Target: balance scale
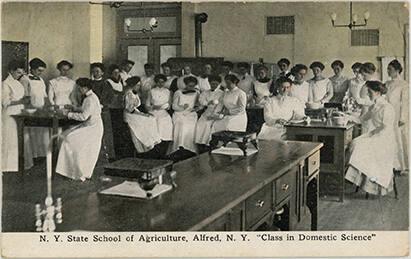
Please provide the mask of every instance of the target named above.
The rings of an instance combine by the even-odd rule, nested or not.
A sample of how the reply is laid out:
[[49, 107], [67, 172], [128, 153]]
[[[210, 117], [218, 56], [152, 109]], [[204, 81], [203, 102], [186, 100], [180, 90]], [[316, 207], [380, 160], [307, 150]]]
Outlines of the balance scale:
[[110, 187], [99, 192], [99, 194], [106, 195], [113, 195], [129, 197], [148, 200], [154, 199], [160, 195], [171, 190], [177, 186], [175, 182], [176, 172], [172, 170], [172, 161], [168, 160], [142, 159], [134, 158], [126, 158], [114, 162], [104, 166], [104, 171], [105, 175], [123, 178], [128, 179], [120, 184]]

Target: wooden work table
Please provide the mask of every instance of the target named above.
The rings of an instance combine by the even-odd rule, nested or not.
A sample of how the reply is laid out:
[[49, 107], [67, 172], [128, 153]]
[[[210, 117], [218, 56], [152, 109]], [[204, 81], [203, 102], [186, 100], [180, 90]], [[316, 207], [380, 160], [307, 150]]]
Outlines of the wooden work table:
[[[175, 164], [173, 168], [177, 173], [176, 183], [178, 187], [152, 200], [141, 200], [116, 196], [103, 195], [93, 192], [81, 195], [70, 200], [63, 200], [63, 224], [57, 226], [57, 231], [85, 230], [90, 231], [150, 231], [227, 230], [253, 230], [265, 222], [270, 222], [275, 211], [285, 205], [289, 207], [289, 230], [311, 230], [311, 214], [306, 205], [307, 184], [309, 175], [318, 175], [318, 167], [310, 168], [309, 160], [317, 157], [322, 144], [317, 143], [299, 142], [290, 141], [285, 144], [267, 141], [260, 141], [260, 152], [247, 157], [239, 156], [230, 156], [205, 153], [196, 157]], [[116, 184], [125, 179], [114, 178], [109, 184], [102, 184], [100, 190]], [[316, 204], [318, 196], [314, 196], [311, 200]], [[316, 222], [316, 213], [312, 221]]]

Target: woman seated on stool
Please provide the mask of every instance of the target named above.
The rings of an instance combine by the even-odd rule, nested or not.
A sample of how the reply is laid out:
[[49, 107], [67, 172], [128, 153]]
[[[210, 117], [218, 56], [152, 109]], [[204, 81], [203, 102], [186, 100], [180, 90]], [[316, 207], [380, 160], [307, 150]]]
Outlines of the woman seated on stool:
[[173, 125], [171, 117], [168, 111], [170, 108], [170, 104], [171, 100], [170, 95], [170, 91], [165, 86], [167, 79], [166, 75], [159, 74], [154, 77], [155, 86], [150, 89], [147, 96], [146, 105], [146, 110], [155, 117], [157, 126], [157, 130], [159, 134], [162, 141], [159, 145], [156, 146], [158, 158], [163, 158], [166, 154], [173, 136]]
[[197, 124], [195, 136], [195, 143], [196, 143], [204, 149], [207, 144], [208, 146], [211, 139], [211, 135], [213, 130], [213, 126], [215, 122], [218, 117], [219, 113], [223, 107], [219, 105], [222, 101], [224, 93], [224, 91], [220, 89], [221, 77], [217, 75], [209, 75], [208, 78], [209, 84], [211, 88], [210, 90], [206, 90], [201, 93], [199, 98], [199, 102], [202, 107], [206, 107], [206, 109], [198, 121]]
[[272, 87], [270, 91], [274, 91], [277, 87], [279, 93], [275, 96], [273, 96], [267, 100], [264, 106], [264, 116], [265, 122], [263, 125], [259, 135], [258, 136], [259, 139], [268, 139], [281, 140], [285, 139], [286, 131], [284, 125], [287, 121], [295, 119], [304, 119], [304, 110], [305, 104], [301, 102], [298, 98], [291, 96], [291, 88], [293, 83], [291, 79], [284, 77], [280, 77], [276, 82], [276, 87]]
[[91, 84], [89, 79], [85, 78], [79, 78], [76, 82], [81, 94], [85, 96], [80, 112], [69, 112], [63, 109], [62, 114], [73, 120], [82, 121], [83, 123], [73, 128], [63, 132], [63, 141], [59, 152], [56, 170], [56, 172], [71, 179], [84, 181], [92, 176], [100, 151], [103, 133], [103, 125], [101, 117], [101, 106], [98, 98], [91, 89]]
[[215, 122], [214, 127], [214, 132], [225, 131], [223, 130], [234, 131], [238, 131], [245, 132], [247, 127], [247, 112], [246, 114], [247, 97], [245, 92], [237, 87], [239, 80], [235, 75], [230, 74], [225, 77], [225, 82], [227, 90], [224, 94], [222, 106], [223, 106], [222, 112], [220, 114], [220, 118]]
[[158, 132], [156, 119], [153, 115], [146, 113], [141, 112], [138, 108], [140, 107], [141, 103], [138, 93], [140, 91], [141, 83], [139, 77], [135, 76], [127, 79], [125, 89], [125, 101], [124, 120], [128, 125], [130, 129], [132, 140], [136, 149], [138, 153], [146, 152], [154, 148], [155, 145], [161, 142], [160, 136]]
[[[349, 162], [349, 167], [345, 176], [346, 179], [363, 189], [367, 193], [384, 195], [391, 191], [393, 186], [393, 172], [395, 141], [394, 127], [395, 115], [394, 109], [392, 105], [388, 103], [382, 95], [386, 93], [387, 89], [381, 82], [375, 81], [367, 81], [368, 93], [370, 98], [373, 103], [370, 107], [367, 113], [360, 117], [360, 122], [369, 122], [370, 127], [368, 132], [353, 140], [351, 150], [351, 156]], [[359, 122], [355, 117], [351, 117], [352, 120]]]
[[174, 95], [173, 100], [173, 108], [174, 112], [173, 117], [173, 122], [174, 126], [173, 131], [173, 143], [172, 152], [179, 150], [181, 147], [192, 152], [197, 153], [194, 139], [197, 121], [197, 105], [199, 93], [195, 88], [198, 83], [197, 77], [190, 76], [184, 78], [185, 88], [177, 90]]

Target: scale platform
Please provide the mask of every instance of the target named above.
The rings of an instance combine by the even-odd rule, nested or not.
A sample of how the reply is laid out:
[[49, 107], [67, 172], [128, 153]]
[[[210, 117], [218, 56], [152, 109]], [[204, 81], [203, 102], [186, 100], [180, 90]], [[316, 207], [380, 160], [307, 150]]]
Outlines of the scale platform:
[[116, 161], [104, 166], [104, 173], [107, 175], [122, 178], [128, 178], [124, 182], [101, 191], [98, 193], [108, 195], [115, 195], [145, 199], [153, 199], [161, 194], [171, 190], [174, 187], [176, 187], [175, 181], [176, 172], [171, 170], [173, 162], [169, 160], [143, 159], [135, 158], [125, 158]]
[[258, 152], [258, 146], [257, 133], [255, 132], [228, 131], [221, 131], [212, 134], [212, 138], [210, 142], [210, 152], [215, 149], [217, 148], [219, 142], [223, 142], [223, 147], [226, 147], [228, 143], [235, 143], [238, 147], [243, 153], [243, 156], [247, 156], [247, 144], [249, 143], [253, 144], [253, 145]]

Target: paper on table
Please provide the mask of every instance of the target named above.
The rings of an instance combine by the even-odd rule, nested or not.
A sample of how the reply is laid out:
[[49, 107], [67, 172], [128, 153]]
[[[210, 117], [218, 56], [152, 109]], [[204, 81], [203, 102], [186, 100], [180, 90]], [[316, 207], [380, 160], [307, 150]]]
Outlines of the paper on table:
[[[138, 182], [128, 181], [124, 181], [124, 182], [120, 184], [99, 192], [100, 194], [111, 195], [117, 195], [121, 196], [137, 198], [150, 199], [154, 198], [163, 193], [171, 189], [172, 189], [172, 185], [158, 184], [149, 192], [147, 192], [141, 188]], [[152, 195], [149, 197], [147, 197], [147, 193], [148, 193], [151, 192]]]
[[[244, 155], [243, 152], [240, 148], [234, 147], [221, 147], [212, 151], [213, 154], [219, 154], [237, 156], [242, 156]], [[258, 152], [258, 150], [254, 148], [248, 147], [246, 150], [247, 153], [245, 154], [248, 156]]]

